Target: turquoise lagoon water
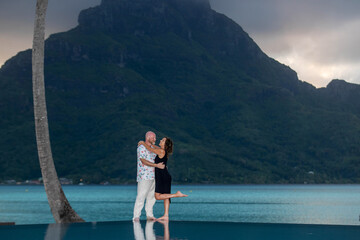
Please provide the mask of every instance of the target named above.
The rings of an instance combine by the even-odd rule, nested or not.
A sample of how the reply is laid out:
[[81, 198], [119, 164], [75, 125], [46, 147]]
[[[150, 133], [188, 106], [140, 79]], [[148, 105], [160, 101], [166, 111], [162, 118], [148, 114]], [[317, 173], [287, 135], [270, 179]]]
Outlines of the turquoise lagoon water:
[[[354, 225], [360, 225], [360, 185], [242, 185], [220, 186], [216, 185], [184, 186], [172, 186], [173, 191], [180, 190], [190, 196], [186, 198], [174, 199], [170, 207], [170, 220], [183, 221], [254, 223], [284, 223], [307, 224]], [[131, 221], [136, 192], [136, 186], [63, 186], [64, 191], [72, 206], [82, 218], [89, 222], [116, 221]], [[16, 222], [16, 224], [46, 224], [54, 222], [47, 201], [46, 195], [43, 186], [0, 186], [0, 222]], [[162, 201], [158, 201], [154, 208], [155, 217], [160, 217], [164, 211]]]

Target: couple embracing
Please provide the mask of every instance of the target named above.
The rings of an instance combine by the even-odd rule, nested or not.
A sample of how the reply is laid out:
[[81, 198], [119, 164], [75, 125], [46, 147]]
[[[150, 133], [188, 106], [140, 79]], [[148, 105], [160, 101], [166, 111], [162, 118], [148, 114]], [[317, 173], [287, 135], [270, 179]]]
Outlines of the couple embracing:
[[173, 143], [171, 139], [165, 136], [160, 142], [158, 147], [155, 145], [156, 139], [156, 134], [150, 131], [145, 134], [145, 142], [140, 140], [137, 150], [137, 195], [134, 210], [133, 221], [139, 221], [144, 202], [146, 199], [145, 211], [146, 209], [146, 215], [148, 220], [156, 220], [153, 214], [153, 207], [157, 199], [158, 200], [164, 200], [164, 215], [157, 220], [164, 221], [169, 221], [169, 209], [171, 198], [182, 197], [188, 196], [179, 191], [174, 194], [171, 194], [171, 176], [167, 169], [167, 162], [173, 151]]

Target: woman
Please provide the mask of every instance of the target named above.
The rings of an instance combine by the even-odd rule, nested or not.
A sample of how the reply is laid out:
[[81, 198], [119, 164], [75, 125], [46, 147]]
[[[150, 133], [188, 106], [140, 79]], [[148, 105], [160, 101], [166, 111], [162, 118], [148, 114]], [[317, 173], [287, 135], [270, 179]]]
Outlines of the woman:
[[184, 194], [179, 191], [174, 194], [171, 194], [171, 176], [167, 169], [167, 163], [169, 155], [173, 153], [173, 143], [171, 139], [166, 137], [160, 141], [159, 146], [153, 145], [149, 146], [142, 141], [139, 142], [139, 144], [144, 146], [150, 151], [156, 154], [155, 163], [163, 162], [166, 167], [163, 169], [155, 168], [155, 198], [158, 200], [164, 200], [164, 215], [157, 220], [169, 221], [169, 207], [171, 198], [181, 197], [185, 197], [189, 196]]

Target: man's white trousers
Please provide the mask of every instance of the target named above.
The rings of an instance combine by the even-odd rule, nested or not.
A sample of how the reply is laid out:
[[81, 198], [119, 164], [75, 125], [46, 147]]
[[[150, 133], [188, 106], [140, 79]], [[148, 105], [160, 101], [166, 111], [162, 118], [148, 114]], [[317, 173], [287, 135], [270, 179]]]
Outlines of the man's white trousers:
[[138, 218], [140, 218], [141, 212], [143, 208], [144, 204], [145, 199], [146, 200], [145, 209], [147, 218], [152, 217], [154, 217], [153, 212], [153, 207], [156, 201], [155, 196], [155, 180], [143, 180], [138, 182], [137, 187], [137, 195], [134, 207], [133, 219]]

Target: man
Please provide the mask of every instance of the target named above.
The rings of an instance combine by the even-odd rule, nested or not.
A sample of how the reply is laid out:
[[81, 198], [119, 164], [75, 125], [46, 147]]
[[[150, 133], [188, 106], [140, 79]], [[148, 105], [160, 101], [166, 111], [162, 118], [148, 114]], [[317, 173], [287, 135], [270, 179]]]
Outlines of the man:
[[[166, 168], [163, 163], [155, 164], [154, 160], [157, 155], [149, 151], [141, 144], [137, 149], [137, 195], [134, 207], [133, 221], [139, 221], [142, 209], [143, 208], [145, 199], [146, 199], [146, 203], [145, 207], [147, 219], [150, 220], [155, 220], [153, 213], [153, 206], [156, 202], [155, 195], [155, 167], [162, 169]], [[154, 132], [148, 131], [145, 136], [145, 144], [151, 147], [156, 141], [156, 136]]]

